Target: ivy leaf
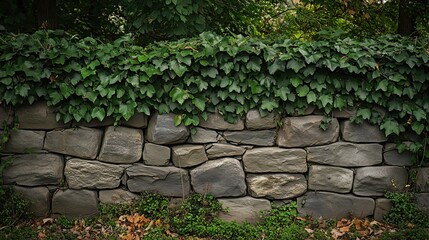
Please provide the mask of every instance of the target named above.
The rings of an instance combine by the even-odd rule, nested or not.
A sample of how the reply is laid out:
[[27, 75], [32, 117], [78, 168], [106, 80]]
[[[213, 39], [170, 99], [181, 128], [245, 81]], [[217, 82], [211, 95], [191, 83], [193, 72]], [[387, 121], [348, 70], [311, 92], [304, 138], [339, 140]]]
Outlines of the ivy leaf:
[[300, 97], [304, 97], [308, 94], [310, 90], [308, 86], [306, 85], [302, 85], [304, 86], [300, 86], [296, 89], [297, 91], [297, 95]]
[[312, 91], [310, 91], [307, 95], [307, 103], [309, 104], [313, 102], [316, 102], [317, 98], [316, 94]]
[[414, 110], [413, 113], [414, 116], [417, 121], [426, 120], [426, 113], [425, 111], [421, 109], [416, 109], [418, 110]]
[[192, 102], [196, 107], [202, 111], [206, 110], [205, 109], [205, 101], [202, 99], [198, 98], [194, 98], [192, 101]]
[[96, 118], [100, 121], [102, 121], [105, 117], [105, 112], [104, 108], [96, 107], [94, 108], [93, 109], [91, 115], [92, 118]]
[[325, 107], [329, 104], [331, 105], [333, 101], [332, 96], [330, 95], [321, 95], [319, 98], [321, 102], [323, 107]]
[[221, 69], [226, 73], [224, 74], [229, 74], [234, 67], [234, 64], [231, 62], [227, 62], [220, 66], [220, 70]]
[[170, 92], [169, 96], [172, 98], [173, 102], [176, 101], [180, 104], [182, 105], [183, 104], [185, 100], [189, 98], [189, 94], [184, 90], [178, 87], [174, 87]]
[[300, 69], [304, 67], [305, 66], [304, 62], [295, 60], [296, 59], [290, 59], [292, 60], [288, 61], [287, 66], [288, 69], [291, 69], [295, 71], [295, 73], [298, 73]]
[[285, 68], [285, 63], [279, 59], [276, 59], [273, 63], [268, 66], [269, 73], [272, 75], [278, 71], [280, 71], [284, 72]]
[[82, 68], [81, 69], [81, 75], [83, 79], [86, 79], [88, 76], [93, 75], [95, 74], [95, 70], [91, 69], [89, 69], [84, 67]]
[[356, 113], [357, 118], [358, 117], [361, 117], [362, 119], [369, 120], [371, 116], [371, 109], [367, 108], [359, 108]]
[[174, 74], [175, 72], [177, 76], [182, 77], [186, 71], [187, 69], [187, 67], [177, 62], [179, 61], [176, 60], [172, 60], [174, 61], [170, 61], [169, 66], [170, 69], [174, 71]]
[[207, 77], [207, 76], [211, 78], [215, 78], [218, 74], [218, 70], [217, 69], [213, 67], [208, 67], [210, 68], [205, 68], [201, 69], [201, 74], [203, 77]]
[[21, 84], [16, 87], [16, 90], [17, 94], [23, 97], [26, 97], [28, 94], [29, 89], [30, 91], [30, 86], [27, 84]]
[[259, 72], [261, 68], [260, 66], [262, 62], [262, 60], [258, 57], [252, 56], [249, 61], [248, 61], [246, 65], [247, 69], [251, 70], [255, 72]]
[[414, 121], [416, 122], [413, 122], [411, 126], [412, 130], [418, 134], [419, 136], [422, 133], [425, 128], [424, 124]]
[[182, 122], [183, 116], [180, 114], [178, 114], [174, 116], [174, 124], [176, 127], [180, 125]]
[[262, 100], [261, 109], [271, 111], [275, 108], [278, 108], [278, 102], [272, 100], [264, 99]]
[[297, 77], [290, 79], [291, 84], [296, 88], [301, 84], [302, 84], [302, 79], [300, 78]]
[[387, 118], [380, 126], [380, 129], [385, 131], [385, 135], [388, 136], [393, 133], [397, 135], [399, 135], [400, 131], [400, 127], [399, 123], [395, 120], [391, 118]]
[[143, 113], [147, 116], [150, 116], [150, 111], [149, 107], [145, 104], [143, 104], [139, 106], [137, 110], [139, 111], [137, 112], [141, 112]]
[[62, 83], [60, 84], [60, 88], [61, 94], [65, 97], [63, 98], [68, 98], [70, 95], [74, 93], [74, 88], [68, 84], [66, 83]]
[[389, 83], [387, 79], [384, 79], [378, 83], [376, 90], [380, 90], [380, 89], [385, 92], [387, 91], [387, 88]]

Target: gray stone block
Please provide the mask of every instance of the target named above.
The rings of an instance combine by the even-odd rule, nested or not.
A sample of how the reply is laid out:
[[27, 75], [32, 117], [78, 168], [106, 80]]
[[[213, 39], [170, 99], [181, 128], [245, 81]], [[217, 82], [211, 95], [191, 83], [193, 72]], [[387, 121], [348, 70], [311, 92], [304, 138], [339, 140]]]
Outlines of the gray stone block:
[[15, 114], [19, 121], [19, 128], [22, 129], [46, 130], [50, 130], [60, 128], [66, 128], [70, 126], [70, 124], [57, 123], [56, 119], [55, 108], [47, 106], [46, 102], [41, 101], [37, 101], [30, 105], [23, 105], [16, 108]]
[[339, 167], [335, 167], [318, 165], [313, 165], [309, 167], [309, 171], [308, 188], [311, 190], [324, 191], [328, 191], [342, 193], [347, 193], [351, 191], [353, 182], [353, 171], [349, 169]]
[[249, 111], [246, 115], [246, 120], [245, 124], [247, 129], [256, 130], [267, 129], [276, 128], [277, 124], [276, 123], [276, 117], [274, 113], [270, 113], [266, 116], [262, 118], [258, 110], [254, 109]]
[[353, 117], [356, 113], [356, 108], [352, 107], [341, 110], [337, 109], [332, 110], [332, 116], [335, 118], [349, 118]]
[[[12, 160], [11, 166], [6, 169], [3, 174], [3, 184], [15, 184], [26, 186], [53, 185], [58, 185], [63, 179], [64, 160], [62, 156], [54, 154], [28, 154], [24, 155], [15, 155]], [[3, 161], [7, 161], [7, 157], [0, 159]]]
[[383, 155], [385, 164], [389, 165], [400, 166], [412, 166], [413, 164], [413, 155], [411, 152], [407, 151], [400, 153], [398, 152], [396, 148], [396, 144], [391, 143], [387, 143], [384, 147], [384, 151]]
[[44, 148], [45, 149], [52, 152], [60, 153], [81, 158], [91, 159], [95, 159], [98, 153], [101, 143], [103, 132], [102, 130], [83, 127], [70, 129], [60, 130], [56, 130], [47, 132], [45, 141]]
[[389, 166], [378, 166], [374, 167], [365, 167], [356, 169], [356, 173], [353, 188], [353, 193], [360, 196], [384, 196], [385, 193], [389, 191], [403, 191], [408, 180], [408, 174], [406, 169], [401, 167]]
[[223, 119], [225, 118], [217, 112], [215, 113], [209, 114], [208, 119], [206, 120], [200, 119], [199, 127], [200, 126], [201, 127], [218, 130], [243, 130], [244, 128], [244, 124], [242, 120], [238, 118], [236, 123], [229, 123]]
[[229, 144], [219, 143], [215, 143], [208, 147], [206, 151], [208, 158], [211, 159], [225, 157], [239, 156], [243, 155], [246, 150], [246, 149], [242, 147]]
[[271, 210], [271, 205], [269, 200], [263, 199], [258, 199], [247, 196], [240, 198], [236, 198], [218, 199], [222, 206], [224, 208], [228, 209], [228, 212], [222, 212], [219, 214], [219, 218], [225, 221], [232, 222], [232, 221], [241, 223], [246, 222], [253, 224], [261, 221], [261, 211], [267, 211]]
[[387, 137], [385, 136], [383, 131], [381, 131], [379, 126], [370, 124], [371, 123], [365, 122], [359, 124], [355, 124], [348, 120], [341, 123], [341, 134], [344, 141], [363, 143], [367, 143], [372, 142], [376, 143], [383, 142], [387, 141]]
[[334, 142], [338, 139], [339, 133], [339, 124], [336, 118], [332, 119], [331, 123], [327, 130], [323, 130], [319, 127], [323, 119], [323, 116], [318, 116], [310, 115], [312, 116], [294, 117], [288, 117], [283, 119], [283, 124], [281, 129], [279, 130], [277, 140], [277, 144], [282, 147], [302, 147], [320, 145], [326, 144]]
[[162, 167], [148, 166], [141, 164], [137, 163], [125, 170], [128, 176], [127, 184], [128, 188], [131, 192], [142, 192], [147, 191], [156, 192], [162, 195], [174, 197], [181, 197], [190, 193], [190, 182], [188, 173], [186, 170], [174, 167]]
[[416, 170], [416, 186], [419, 192], [429, 192], [429, 167], [422, 167], [424, 168], [414, 169], [415, 172]]
[[74, 189], [80, 189], [84, 188], [89, 189], [110, 189], [118, 187], [120, 185], [122, 176], [124, 172], [125, 167], [112, 164], [103, 163], [98, 161], [79, 159], [75, 158], [67, 161], [66, 166], [64, 172], [69, 188]]
[[189, 136], [189, 131], [187, 127], [182, 124], [178, 126], [174, 126], [174, 114], [160, 114], [156, 113], [151, 116], [148, 124], [147, 133], [147, 139], [149, 142], [162, 145], [163, 144], [175, 144], [182, 143], [186, 142], [186, 141]]
[[29, 203], [29, 209], [32, 214], [37, 217], [46, 217], [49, 215], [50, 207], [50, 195], [49, 191], [47, 187], [38, 187], [30, 188], [26, 187], [14, 186], [14, 190], [21, 195], [21, 197]]
[[115, 127], [111, 126], [106, 128], [100, 152], [98, 159], [104, 162], [121, 164], [132, 163], [139, 161], [141, 159], [143, 147], [143, 134], [142, 130], [132, 128], [122, 127]]
[[202, 128], [196, 127], [196, 132], [195, 134], [191, 134], [188, 140], [189, 143], [212, 143], [217, 142], [218, 134], [216, 131]]
[[147, 116], [143, 113], [138, 113], [137, 111], [128, 121], [122, 120], [120, 123], [120, 125], [137, 128], [146, 128], [147, 126], [148, 120]]
[[303, 173], [307, 171], [306, 156], [305, 150], [301, 149], [285, 149], [274, 147], [266, 147], [262, 148], [258, 148], [247, 150], [243, 157], [244, 171], [253, 173], [276, 172]]
[[150, 143], [146, 143], [144, 147], [143, 154], [143, 159], [145, 164], [147, 165], [160, 166], [164, 166], [169, 164], [170, 159], [171, 155], [171, 151], [169, 147], [163, 146]]
[[63, 215], [69, 218], [76, 218], [96, 216], [98, 213], [98, 205], [97, 192], [89, 190], [73, 190], [68, 189], [64, 190], [58, 190], [54, 193], [52, 201], [52, 215]]
[[275, 144], [276, 132], [275, 130], [261, 130], [249, 131], [246, 130], [242, 131], [228, 131], [224, 132], [223, 136], [227, 141], [239, 144], [246, 144], [260, 146], [274, 146]]
[[115, 189], [111, 190], [100, 190], [99, 193], [99, 199], [101, 203], [110, 204], [118, 204], [129, 203], [139, 198], [139, 195], [135, 194], [123, 189]]
[[338, 219], [351, 216], [361, 218], [373, 215], [375, 205], [375, 201], [371, 198], [361, 197], [357, 197], [351, 194], [343, 194], [323, 192], [308, 192], [297, 199], [298, 211], [301, 216], [309, 215], [316, 219], [320, 217], [331, 219]]
[[429, 193], [416, 193], [415, 195], [416, 199], [416, 203], [420, 210], [421, 210], [427, 214], [429, 215]]
[[174, 165], [181, 168], [184, 167], [190, 167], [195, 166], [207, 161], [208, 159], [203, 145], [180, 145], [172, 147], [172, 160]]
[[210, 193], [217, 197], [226, 197], [243, 196], [246, 192], [245, 175], [240, 162], [238, 160], [231, 158], [223, 158], [221, 159], [213, 160], [206, 162], [190, 171], [192, 185], [195, 192], [203, 194]]
[[303, 194], [307, 191], [307, 182], [303, 174], [287, 174], [277, 173], [275, 174], [248, 174], [246, 179], [248, 186], [248, 191], [251, 196], [256, 197], [263, 197], [271, 199], [284, 199], [293, 198], [299, 196]]
[[328, 145], [315, 147], [311, 147], [307, 148], [307, 161], [319, 164], [339, 166], [346, 167], [352, 167], [367, 166], [376, 165], [382, 163], [382, 145], [376, 144], [356, 144], [344, 142], [339, 142]]
[[386, 198], [377, 198], [375, 202], [374, 219], [378, 221], [383, 221], [383, 219], [384, 215], [388, 213], [390, 210], [392, 206], [392, 201]]
[[9, 140], [4, 147], [3, 152], [10, 153], [32, 153], [39, 152], [43, 149], [43, 145], [45, 136], [45, 131], [20, 130], [15, 130], [17, 131], [12, 131]]

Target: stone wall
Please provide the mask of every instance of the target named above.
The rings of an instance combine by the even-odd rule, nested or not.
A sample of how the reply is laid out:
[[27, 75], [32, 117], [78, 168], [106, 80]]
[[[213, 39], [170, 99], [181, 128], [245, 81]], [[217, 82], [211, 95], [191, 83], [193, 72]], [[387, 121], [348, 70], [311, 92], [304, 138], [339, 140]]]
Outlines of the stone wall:
[[[180, 198], [192, 192], [212, 194], [220, 200], [224, 206], [230, 208], [230, 212], [221, 216], [227, 220], [247, 220], [251, 222], [257, 220], [257, 212], [271, 208], [270, 202], [297, 200], [299, 212], [304, 215], [309, 214], [317, 217], [338, 218], [351, 215], [359, 217], [372, 216], [379, 220], [389, 208], [391, 203], [383, 197], [386, 191], [403, 191], [407, 186], [412, 162], [410, 153], [399, 154], [378, 127], [365, 123], [357, 126], [348, 119], [354, 111], [335, 112], [330, 126], [325, 132], [319, 128], [323, 117], [309, 111], [307, 115], [278, 119], [272, 114], [262, 119], [256, 110], [249, 111], [245, 119], [234, 124], [226, 123], [221, 115], [213, 114], [197, 128], [197, 132], [193, 135], [186, 126], [174, 127], [174, 114], [159, 115], [155, 114], [148, 119], [142, 114], [138, 114], [114, 128], [112, 119], [79, 124], [61, 124], [56, 122], [54, 111], [41, 101], [30, 106], [19, 107], [14, 111], [19, 120], [19, 129], [13, 133], [3, 152], [1, 161], [12, 159], [11, 165], [4, 173], [4, 184], [11, 185], [26, 198], [30, 200], [36, 216], [56, 215], [61, 214], [72, 217], [95, 215], [100, 202], [107, 203], [129, 200], [137, 197], [139, 192], [152, 191], [174, 198]], [[429, 213], [429, 168], [422, 168], [417, 177], [417, 184], [422, 192], [417, 195], [419, 203]], [[0, 108], [1, 118], [5, 118], [5, 110]]]

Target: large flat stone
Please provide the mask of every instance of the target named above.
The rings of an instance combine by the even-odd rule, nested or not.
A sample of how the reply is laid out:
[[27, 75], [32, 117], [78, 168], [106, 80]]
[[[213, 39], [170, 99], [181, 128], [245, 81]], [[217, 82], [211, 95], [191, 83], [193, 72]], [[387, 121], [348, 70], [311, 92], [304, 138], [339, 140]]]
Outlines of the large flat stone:
[[[28, 154], [24, 155], [15, 155], [12, 160], [11, 165], [4, 171], [3, 176], [3, 184], [15, 184], [26, 186], [53, 185], [58, 185], [63, 179], [63, 175], [64, 161], [62, 156], [54, 154]], [[2, 158], [1, 161], [7, 161], [7, 158]]]
[[416, 199], [416, 203], [420, 210], [421, 210], [427, 214], [429, 215], [429, 193], [416, 193], [415, 195]]
[[320, 217], [331, 219], [338, 219], [351, 216], [361, 218], [373, 215], [375, 205], [375, 201], [371, 198], [361, 197], [357, 197], [351, 194], [342, 194], [323, 192], [308, 192], [297, 199], [298, 211], [301, 216], [309, 215], [316, 219]]
[[106, 129], [100, 152], [98, 159], [104, 162], [121, 164], [138, 162], [141, 159], [143, 146], [143, 134], [142, 130], [132, 128], [122, 127], [115, 127], [111, 126]]
[[143, 152], [143, 159], [145, 164], [147, 165], [160, 166], [164, 166], [169, 164], [171, 155], [171, 151], [169, 147], [164, 146], [150, 143], [145, 143], [144, 149]]
[[99, 193], [99, 199], [101, 203], [110, 204], [118, 204], [129, 203], [139, 198], [139, 195], [130, 192], [126, 190], [122, 189], [118, 188], [120, 189], [104, 190], [100, 190]]
[[275, 144], [276, 132], [275, 130], [265, 130], [249, 131], [246, 130], [242, 131], [228, 131], [224, 132], [223, 136], [227, 141], [239, 144], [246, 144], [260, 146], [274, 146]]
[[45, 141], [44, 148], [45, 149], [52, 152], [60, 153], [81, 158], [91, 159], [95, 159], [98, 153], [102, 139], [103, 131], [98, 129], [94, 129], [83, 127], [70, 129], [60, 130], [56, 130], [47, 132]]
[[317, 165], [313, 165], [309, 167], [309, 171], [308, 188], [311, 190], [324, 191], [328, 191], [342, 193], [347, 193], [351, 191], [353, 182], [353, 171], [349, 169], [338, 167], [327, 166]]
[[303, 173], [307, 171], [306, 156], [305, 150], [301, 149], [286, 149], [274, 147], [265, 147], [263, 148], [258, 148], [247, 150], [243, 157], [243, 163], [245, 171], [255, 173], [276, 172]]
[[246, 192], [245, 175], [241, 164], [238, 160], [231, 158], [223, 158], [221, 159], [213, 160], [206, 162], [190, 171], [192, 185], [195, 192], [203, 194], [210, 193], [217, 197], [226, 197], [243, 196]]
[[43, 149], [43, 145], [45, 136], [45, 131], [20, 130], [11, 131], [10, 138], [3, 148], [3, 152], [12, 153], [32, 153], [39, 152]]
[[219, 143], [215, 143], [208, 147], [206, 151], [208, 158], [211, 159], [225, 157], [239, 156], [243, 155], [246, 150], [246, 149], [242, 147], [229, 144]]
[[156, 192], [162, 195], [174, 197], [181, 197], [190, 193], [190, 182], [188, 173], [186, 170], [174, 167], [162, 167], [148, 166], [138, 163], [126, 169], [126, 172], [128, 176], [127, 184], [128, 188], [131, 192], [140, 192], [149, 191]]
[[98, 205], [97, 192], [89, 190], [72, 190], [69, 189], [65, 190], [58, 190], [54, 193], [52, 201], [52, 215], [63, 215], [69, 218], [75, 218], [96, 216], [98, 213]]
[[190, 167], [195, 166], [207, 161], [208, 159], [203, 145], [180, 145], [172, 147], [172, 160], [174, 165], [181, 168], [184, 167]]
[[244, 124], [242, 120], [241, 119], [237, 119], [236, 123], [229, 123], [223, 119], [225, 118], [217, 112], [215, 113], [209, 114], [207, 120], [200, 119], [199, 127], [200, 126], [201, 127], [218, 130], [243, 130], [244, 128]]
[[260, 214], [261, 216], [261, 211], [267, 211], [271, 210], [271, 205], [269, 200], [263, 199], [258, 199], [247, 196], [240, 198], [232, 198], [218, 199], [222, 206], [224, 208], [228, 209], [228, 212], [222, 212], [219, 214], [219, 218], [225, 221], [232, 222], [232, 221], [241, 223], [242, 222], [247, 222], [252, 224], [256, 224], [258, 222], [262, 220]]
[[365, 122], [359, 124], [353, 123], [348, 120], [341, 123], [341, 134], [344, 141], [363, 143], [376, 142], [376, 143], [383, 142], [387, 141], [387, 137], [385, 136], [383, 131], [381, 131], [379, 126], [370, 124], [371, 123]]
[[384, 159], [384, 163], [388, 165], [399, 166], [412, 166], [413, 164], [413, 155], [410, 151], [406, 151], [401, 153], [398, 152], [396, 148], [396, 144], [391, 143], [387, 143], [384, 147], [383, 157]]
[[305, 193], [307, 189], [307, 182], [303, 174], [289, 174], [277, 173], [275, 174], [248, 174], [246, 179], [248, 186], [248, 191], [251, 196], [256, 197], [262, 197], [272, 199], [284, 199], [293, 198], [301, 195]]
[[307, 148], [307, 161], [319, 164], [332, 165], [336, 166], [351, 167], [368, 166], [380, 164], [382, 161], [382, 145], [376, 144], [356, 144], [344, 142], [339, 142], [328, 145], [315, 147], [311, 147]]
[[182, 143], [186, 142], [186, 141], [189, 136], [189, 131], [187, 127], [182, 124], [178, 126], [174, 126], [174, 114], [160, 114], [156, 113], [152, 115], [149, 121], [147, 131], [147, 139], [149, 142], [162, 145], [163, 144], [175, 144]]
[[283, 119], [283, 124], [281, 129], [279, 130], [277, 140], [277, 144], [282, 147], [303, 147], [327, 144], [334, 142], [338, 139], [339, 133], [339, 124], [337, 119], [333, 118], [327, 130], [323, 130], [319, 127], [323, 119], [323, 116], [319, 116], [309, 115], [311, 116], [295, 117], [288, 117]]
[[386, 198], [377, 198], [375, 202], [374, 219], [378, 221], [383, 221], [383, 219], [384, 215], [388, 213], [390, 210], [392, 206], [392, 201]]
[[143, 113], [136, 113], [127, 121], [124, 120], [120, 122], [120, 125], [137, 128], [146, 128], [147, 126], [148, 119], [146, 115]]
[[22, 129], [46, 130], [50, 130], [60, 128], [65, 128], [71, 125], [69, 124], [57, 123], [56, 118], [55, 108], [47, 106], [46, 102], [41, 101], [37, 101], [30, 105], [23, 105], [16, 108], [15, 114], [19, 121], [19, 128]]
[[356, 112], [356, 108], [354, 107], [350, 107], [342, 110], [337, 109], [333, 109], [332, 112], [332, 116], [335, 118], [350, 118], [354, 116], [355, 116]]
[[429, 167], [424, 167], [414, 170], [415, 172], [416, 170], [416, 186], [419, 192], [429, 192]]
[[118, 187], [120, 185], [122, 176], [124, 172], [125, 167], [112, 164], [103, 163], [98, 161], [86, 160], [74, 158], [67, 160], [66, 165], [64, 172], [69, 188], [74, 189], [80, 189], [84, 188], [89, 189], [110, 189]]
[[408, 180], [408, 174], [406, 169], [401, 167], [391, 166], [377, 166], [373, 167], [365, 167], [356, 169], [356, 173], [353, 188], [353, 193], [360, 196], [384, 196], [385, 193], [389, 191], [403, 191]]
[[246, 115], [246, 120], [245, 124], [247, 129], [256, 130], [267, 129], [276, 128], [277, 124], [276, 123], [276, 117], [274, 113], [270, 113], [266, 116], [262, 118], [258, 110], [254, 109], [249, 111]]
[[189, 139], [188, 140], [189, 143], [201, 143], [199, 144], [206, 143], [212, 143], [217, 142], [218, 133], [215, 131], [202, 128], [196, 127], [196, 132], [193, 134], [191, 134]]
[[49, 215], [50, 207], [50, 195], [49, 191], [47, 187], [38, 187], [30, 188], [26, 187], [14, 186], [14, 190], [20, 194], [22, 198], [28, 202], [29, 204], [29, 209], [34, 216], [39, 217], [46, 217]]

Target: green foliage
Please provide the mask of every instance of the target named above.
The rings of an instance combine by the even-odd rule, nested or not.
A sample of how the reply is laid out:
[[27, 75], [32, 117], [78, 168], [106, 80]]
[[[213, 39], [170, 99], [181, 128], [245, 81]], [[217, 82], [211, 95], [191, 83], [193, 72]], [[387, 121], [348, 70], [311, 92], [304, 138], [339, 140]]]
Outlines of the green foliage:
[[[274, 112], [285, 114], [302, 113], [310, 104], [324, 110], [327, 115], [333, 110], [354, 106], [358, 109], [354, 121], [366, 120], [378, 124], [388, 137], [408, 131], [420, 135], [428, 131], [429, 98], [427, 94], [429, 87], [429, 56], [425, 45], [403, 38], [388, 36], [360, 41], [348, 38], [342, 39], [327, 39], [311, 42], [303, 42], [282, 38], [271, 41], [239, 36], [224, 37], [211, 33], [203, 33], [199, 37], [170, 42], [160, 42], [144, 48], [134, 45], [132, 39], [127, 35], [111, 43], [101, 43], [92, 38], [77, 39], [60, 32], [40, 32], [29, 35], [5, 35], [0, 38], [0, 63], [3, 67], [0, 77], [0, 101], [10, 105], [16, 105], [43, 99], [57, 108], [57, 119], [65, 122], [99, 120], [112, 116], [115, 120], [128, 119], [138, 111], [148, 115], [155, 110], [161, 113], [172, 112], [178, 114], [174, 123], [197, 126], [201, 117], [217, 109], [229, 122], [255, 108], [263, 114]], [[375, 105], [388, 110], [384, 115], [374, 110]]]
[[0, 229], [0, 240], [11, 240], [9, 239], [18, 240], [33, 239], [37, 239], [37, 233], [32, 227], [25, 225], [21, 226], [14, 226]]
[[[421, 211], [417, 206], [415, 202], [415, 198], [413, 194], [408, 192], [396, 193], [391, 192], [386, 194], [386, 197], [392, 201], [392, 207], [388, 213], [384, 217], [384, 219], [387, 223], [395, 225], [399, 227], [404, 228], [411, 224], [417, 227], [429, 228], [429, 219], [428, 215]], [[406, 232], [401, 234], [407, 234]]]
[[142, 214], [146, 217], [152, 219], [157, 219], [164, 218], [168, 213], [168, 206], [169, 202], [168, 198], [165, 197], [158, 194], [147, 192], [143, 192], [140, 197], [132, 206], [133, 212], [136, 212]]
[[401, 239], [414, 240], [418, 240], [429, 239], [429, 233], [428, 229], [422, 228], [410, 228], [406, 229], [400, 229], [399, 231], [395, 232], [390, 232], [383, 234], [380, 238], [380, 240], [396, 240]]
[[56, 223], [62, 228], [69, 229], [73, 227], [74, 225], [74, 220], [66, 218], [67, 217], [61, 216], [56, 219]]
[[[28, 202], [22, 199], [21, 195], [16, 192], [10, 187], [4, 187], [0, 193], [0, 227], [5, 226], [13, 226], [17, 223], [26, 219], [31, 216], [28, 207]], [[1, 168], [0, 171], [1, 173]]]

